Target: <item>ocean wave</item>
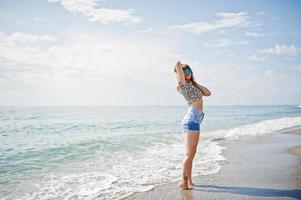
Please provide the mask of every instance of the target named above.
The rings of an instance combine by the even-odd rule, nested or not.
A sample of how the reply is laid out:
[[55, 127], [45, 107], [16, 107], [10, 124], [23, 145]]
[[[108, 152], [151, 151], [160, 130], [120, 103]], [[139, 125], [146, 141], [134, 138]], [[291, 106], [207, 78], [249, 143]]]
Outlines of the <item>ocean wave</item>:
[[52, 175], [42, 182], [36, 182], [31, 186], [34, 187], [34, 191], [30, 193], [25, 193], [20, 196], [16, 195], [17, 196], [13, 197], [21, 200], [33, 200], [37, 199], [41, 200], [52, 199], [93, 199], [101, 195], [102, 191], [103, 191], [111, 187], [112, 185], [118, 178], [114, 176], [100, 173], [101, 172], [88, 172], [84, 173], [74, 173], [65, 175], [61, 175], [57, 174], [56, 175]]
[[[39, 182], [31, 181], [35, 187], [32, 192], [23, 193], [23, 195], [16, 198], [21, 199], [69, 199], [73, 198], [80, 199], [120, 199], [130, 195], [135, 192], [148, 191], [156, 186], [181, 179], [182, 169], [182, 162], [185, 156], [185, 149], [183, 137], [181, 135], [169, 135], [171, 142], [167, 143], [161, 142], [145, 148], [133, 154], [124, 151], [112, 153], [110, 159], [105, 164], [103, 159], [96, 158], [88, 161], [70, 165], [65, 165], [65, 170], [60, 174], [55, 174], [45, 175], [43, 182]], [[193, 176], [218, 173], [221, 168], [219, 161], [227, 159], [221, 155], [224, 147], [220, 146], [218, 142], [214, 142], [209, 140], [201, 140], [197, 152], [198, 159], [194, 160]], [[108, 166], [100, 170], [107, 163]], [[72, 165], [76, 165], [81, 167], [72, 167]], [[72, 169], [70, 173], [68, 168]]]
[[301, 117], [282, 117], [284, 118], [271, 119], [247, 124], [238, 126], [228, 129], [224, 129], [212, 131], [206, 134], [206, 137], [209, 138], [216, 140], [217, 139], [237, 139], [245, 137], [254, 137], [267, 134], [271, 134], [288, 128], [301, 125]]

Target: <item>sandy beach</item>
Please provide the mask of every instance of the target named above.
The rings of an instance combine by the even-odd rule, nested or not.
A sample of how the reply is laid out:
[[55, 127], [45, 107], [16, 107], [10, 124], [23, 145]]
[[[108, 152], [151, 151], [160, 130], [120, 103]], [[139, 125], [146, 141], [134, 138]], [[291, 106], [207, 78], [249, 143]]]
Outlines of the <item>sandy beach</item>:
[[271, 199], [301, 199], [301, 130], [300, 127], [279, 132], [274, 134], [262, 136], [254, 138], [245, 138], [237, 140], [224, 140], [220, 141], [220, 145], [227, 147], [223, 153], [227, 160], [221, 162], [222, 169], [216, 174], [194, 177], [194, 182], [198, 185], [189, 190], [182, 191], [177, 187], [178, 181], [158, 186], [149, 191], [136, 193], [126, 198], [127, 200], [138, 199], [147, 199], [151, 200], [158, 199], [185, 199], [189, 200], [196, 199]]

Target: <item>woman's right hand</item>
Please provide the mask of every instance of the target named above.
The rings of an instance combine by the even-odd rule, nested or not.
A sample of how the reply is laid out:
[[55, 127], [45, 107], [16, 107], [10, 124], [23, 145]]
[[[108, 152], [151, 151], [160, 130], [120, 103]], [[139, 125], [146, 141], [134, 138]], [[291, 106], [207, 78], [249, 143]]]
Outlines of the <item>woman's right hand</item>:
[[177, 61], [175, 65], [175, 67], [174, 71], [176, 72], [177, 76], [178, 83], [179, 82], [184, 83], [186, 82], [185, 77], [183, 70], [183, 65], [184, 67], [183, 63], [182, 65], [180, 61]]
[[178, 68], [182, 69], [182, 65], [183, 66], [180, 61], [177, 61], [175, 65], [175, 68], [180, 69]]
[[181, 65], [180, 61], [177, 61], [173, 68], [174, 68], [174, 72], [177, 72], [177, 69], [180, 67], [178, 66], [182, 66]]

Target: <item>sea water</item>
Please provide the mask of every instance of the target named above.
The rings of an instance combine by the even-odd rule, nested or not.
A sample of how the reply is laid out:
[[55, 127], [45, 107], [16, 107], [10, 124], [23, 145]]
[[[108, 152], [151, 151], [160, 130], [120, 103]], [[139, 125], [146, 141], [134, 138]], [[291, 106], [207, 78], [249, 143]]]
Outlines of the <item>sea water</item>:
[[[184, 140], [180, 124], [187, 110], [187, 106], [44, 106], [39, 107], [0, 107], [0, 199], [119, 199], [138, 191], [146, 191], [157, 185], [181, 179], [182, 162], [185, 155]], [[269, 134], [285, 129], [301, 125], [301, 106], [295, 105], [275, 105], [271, 106], [208, 106], [204, 108], [205, 116], [201, 125], [201, 135], [196, 156], [194, 162], [193, 175], [207, 175], [217, 173], [222, 169], [219, 161], [226, 160], [222, 153], [226, 147], [219, 144], [220, 140], [230, 140]]]

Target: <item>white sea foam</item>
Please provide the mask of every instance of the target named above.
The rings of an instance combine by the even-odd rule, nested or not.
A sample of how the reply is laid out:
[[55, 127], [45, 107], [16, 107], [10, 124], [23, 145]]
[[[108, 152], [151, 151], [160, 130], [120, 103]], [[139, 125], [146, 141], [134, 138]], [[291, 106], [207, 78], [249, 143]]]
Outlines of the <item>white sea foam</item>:
[[23, 200], [33, 200], [37, 199], [41, 200], [52, 199], [92, 199], [100, 195], [102, 191], [106, 190], [110, 188], [113, 182], [117, 181], [117, 177], [110, 175], [97, 172], [90, 172], [86, 173], [79, 173], [64, 175], [60, 175], [58, 174], [49, 176], [48, 178], [42, 182], [38, 182], [34, 184], [35, 192], [22, 194], [22, 196], [15, 196], [14, 198]]
[[[87, 173], [73, 173], [69, 174], [67, 170], [63, 175], [58, 174], [52, 175], [42, 183], [36, 184], [35, 192], [30, 193], [18, 199], [90, 199], [96, 198], [99, 199], [117, 199], [125, 197], [135, 192], [147, 191], [157, 185], [159, 185], [180, 179], [182, 172], [182, 162], [185, 155], [184, 141], [181, 135], [169, 135], [172, 142], [164, 143], [158, 143], [133, 154], [124, 153], [116, 155], [112, 155], [112, 159], [116, 161], [113, 166], [100, 173], [96, 171]], [[217, 173], [221, 168], [219, 161], [226, 159], [221, 155], [222, 151], [225, 147], [218, 145], [218, 142], [207, 140], [201, 140], [198, 146], [197, 158], [194, 162], [193, 175], [205, 175]], [[81, 168], [85, 171], [94, 170], [103, 163], [92, 162], [81, 163]]]
[[301, 125], [301, 117], [284, 117], [286, 118], [271, 119], [247, 124], [238, 126], [233, 128], [227, 129], [216, 130], [206, 134], [206, 138], [210, 138], [217, 139], [215, 138], [233, 139], [237, 139], [245, 137], [253, 137], [261, 135], [270, 134], [274, 133], [281, 130], [296, 126]]

